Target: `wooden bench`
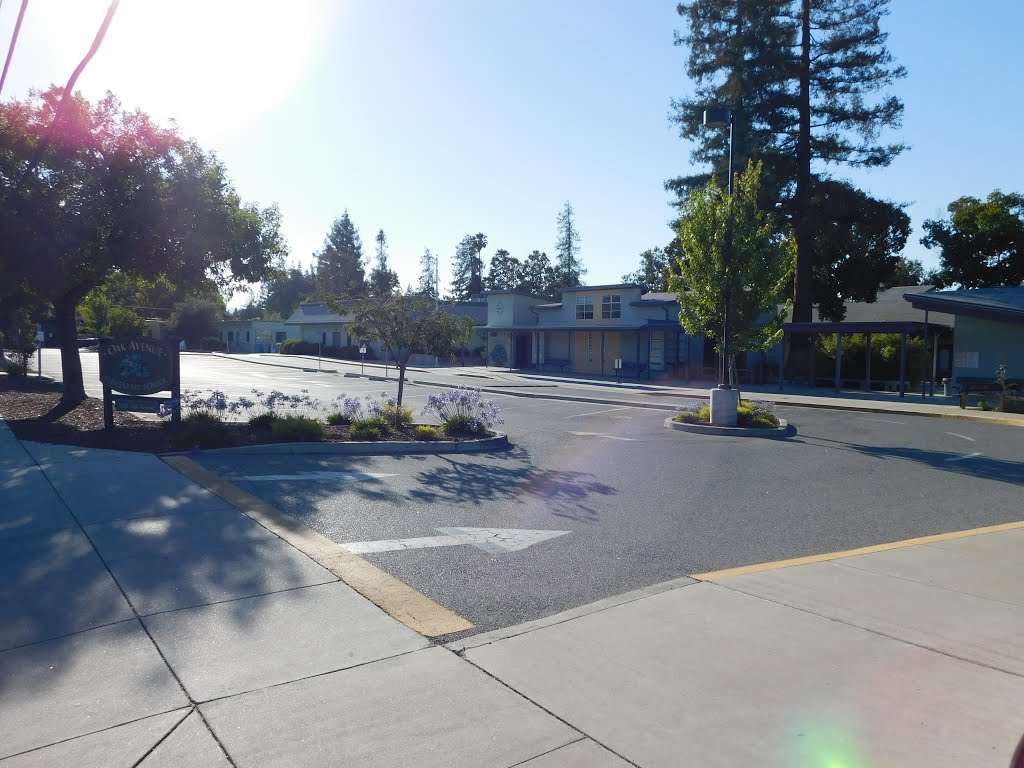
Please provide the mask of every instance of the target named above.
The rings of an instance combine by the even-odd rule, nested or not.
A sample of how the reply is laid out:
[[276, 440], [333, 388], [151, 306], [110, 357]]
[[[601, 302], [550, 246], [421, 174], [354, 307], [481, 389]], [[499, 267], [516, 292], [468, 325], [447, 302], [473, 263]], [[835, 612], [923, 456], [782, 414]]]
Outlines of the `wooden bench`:
[[[972, 377], [958, 376], [955, 383], [959, 388], [959, 404], [961, 409], [966, 408], [968, 394], [973, 393], [997, 393], [1002, 394], [1003, 390], [1002, 386], [991, 377]], [[1024, 379], [1006, 379], [1007, 388], [1015, 392], [1024, 384]]]

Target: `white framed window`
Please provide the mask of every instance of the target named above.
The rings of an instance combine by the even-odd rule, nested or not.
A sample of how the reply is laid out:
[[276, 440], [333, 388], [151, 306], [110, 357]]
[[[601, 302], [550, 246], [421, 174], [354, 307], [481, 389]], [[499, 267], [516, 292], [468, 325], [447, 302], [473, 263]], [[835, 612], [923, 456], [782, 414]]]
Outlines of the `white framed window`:
[[594, 319], [594, 302], [592, 296], [577, 296], [576, 303], [576, 320], [590, 319]]
[[601, 297], [601, 319], [617, 319], [621, 318], [621, 295], [605, 295]]

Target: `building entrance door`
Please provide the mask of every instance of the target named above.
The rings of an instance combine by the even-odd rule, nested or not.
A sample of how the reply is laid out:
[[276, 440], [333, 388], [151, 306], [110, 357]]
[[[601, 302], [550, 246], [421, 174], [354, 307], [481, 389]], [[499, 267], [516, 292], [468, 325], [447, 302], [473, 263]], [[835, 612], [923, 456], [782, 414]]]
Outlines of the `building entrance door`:
[[518, 368], [527, 368], [532, 367], [532, 340], [530, 334], [516, 334], [514, 342], [514, 352], [513, 367]]

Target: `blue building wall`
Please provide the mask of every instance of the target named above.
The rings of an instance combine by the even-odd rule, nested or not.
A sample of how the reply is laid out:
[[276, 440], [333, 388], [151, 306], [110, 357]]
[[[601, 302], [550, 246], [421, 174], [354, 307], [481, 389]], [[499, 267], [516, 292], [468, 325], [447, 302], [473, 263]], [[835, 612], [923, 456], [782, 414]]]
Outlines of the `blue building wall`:
[[991, 377], [994, 381], [999, 364], [1006, 363], [1010, 378], [1024, 378], [1024, 324], [1001, 322], [958, 315], [955, 320], [954, 343], [953, 378], [966, 377]]

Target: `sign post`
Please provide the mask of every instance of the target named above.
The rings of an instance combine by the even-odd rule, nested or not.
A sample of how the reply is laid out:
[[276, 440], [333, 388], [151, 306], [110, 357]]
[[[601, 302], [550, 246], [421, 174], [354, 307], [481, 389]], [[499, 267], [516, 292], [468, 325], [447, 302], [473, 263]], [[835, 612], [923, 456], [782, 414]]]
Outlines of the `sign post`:
[[36, 343], [37, 369], [37, 376], [41, 379], [42, 351], [45, 338], [45, 332], [40, 328], [37, 332], [35, 337]]
[[99, 354], [100, 381], [103, 385], [104, 429], [109, 430], [114, 428], [113, 413], [115, 401], [119, 410], [126, 411], [157, 412], [166, 401], [161, 398], [151, 398], [142, 396], [169, 390], [172, 396], [172, 423], [180, 423], [180, 367], [179, 346], [175, 344], [168, 344], [145, 337], [130, 337], [114, 339], [101, 339]]
[[614, 360], [614, 368], [616, 372], [616, 383], [621, 383], [621, 372], [623, 365], [621, 357]]
[[360, 354], [361, 358], [361, 376], [364, 371], [364, 366], [365, 356], [367, 349], [365, 344], [362, 344], [359, 349]]

